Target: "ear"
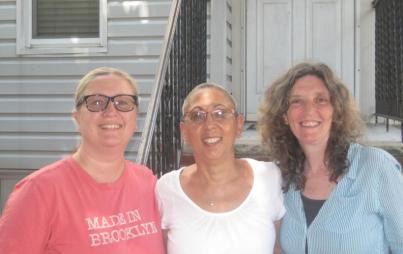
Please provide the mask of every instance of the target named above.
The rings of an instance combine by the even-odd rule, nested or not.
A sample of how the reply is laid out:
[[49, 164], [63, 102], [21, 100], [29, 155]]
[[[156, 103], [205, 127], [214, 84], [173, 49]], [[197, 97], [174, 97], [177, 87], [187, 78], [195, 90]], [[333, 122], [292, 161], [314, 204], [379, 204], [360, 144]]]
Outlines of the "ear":
[[185, 124], [184, 122], [180, 121], [179, 125], [181, 134], [181, 136], [184, 142], [187, 143], [188, 135]]
[[77, 127], [78, 131], [80, 130], [80, 121], [79, 112], [75, 111], [73, 111], [72, 114], [73, 120]]
[[243, 114], [239, 114], [237, 117], [237, 137], [240, 137], [243, 131], [245, 119]]

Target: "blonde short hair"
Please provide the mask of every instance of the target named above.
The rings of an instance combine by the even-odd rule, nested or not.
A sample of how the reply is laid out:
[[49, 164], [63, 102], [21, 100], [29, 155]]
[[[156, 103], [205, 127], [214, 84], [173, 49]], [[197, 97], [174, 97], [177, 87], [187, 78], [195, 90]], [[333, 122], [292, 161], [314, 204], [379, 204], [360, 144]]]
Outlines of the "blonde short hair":
[[82, 77], [77, 86], [75, 92], [74, 101], [75, 99], [75, 105], [76, 111], [82, 96], [84, 96], [84, 93], [89, 83], [97, 77], [105, 75], [115, 75], [120, 77], [126, 80], [131, 86], [133, 91], [133, 95], [137, 95], [138, 93], [137, 83], [134, 78], [130, 76], [127, 72], [120, 70], [116, 68], [108, 67], [100, 67], [92, 70]]

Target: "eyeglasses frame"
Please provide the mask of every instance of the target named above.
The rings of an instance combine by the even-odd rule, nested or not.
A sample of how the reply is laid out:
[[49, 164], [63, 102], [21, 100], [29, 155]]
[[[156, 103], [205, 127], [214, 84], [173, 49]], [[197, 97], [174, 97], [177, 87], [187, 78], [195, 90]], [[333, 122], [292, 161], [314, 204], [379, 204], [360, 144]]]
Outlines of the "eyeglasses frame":
[[[122, 111], [117, 108], [115, 102], [114, 104], [114, 100], [116, 97], [123, 96], [129, 96], [133, 98], [135, 107], [138, 107], [138, 97], [137, 95], [127, 94], [118, 94], [113, 96], [109, 96], [102, 94], [89, 94], [91, 95], [86, 95], [81, 97], [78, 101], [76, 105], [76, 108], [78, 108], [85, 102], [86, 107], [88, 111], [93, 112], [104, 112], [108, 107], [110, 102], [112, 102], [113, 105], [117, 111], [122, 112], [129, 112], [133, 110], [135, 109], [133, 108], [132, 110], [126, 111]], [[100, 96], [108, 99], [108, 100], [104, 108], [105, 109], [99, 110], [101, 111], [94, 111], [89, 109], [87, 103], [87, 99], [92, 96]]]
[[[213, 114], [211, 113], [218, 110], [224, 110], [219, 108], [211, 111], [200, 110], [198, 110], [206, 113], [206, 117], [204, 121], [199, 123], [190, 120], [187, 122], [194, 124], [201, 124], [205, 123], [207, 119], [209, 114]], [[234, 109], [228, 109], [228, 113], [231, 113], [235, 118], [239, 116], [239, 113]], [[191, 111], [185, 112], [181, 119], [182, 122], [186, 122], [186, 116], [190, 113], [194, 111], [192, 109]], [[212, 119], [215, 121], [217, 120]]]

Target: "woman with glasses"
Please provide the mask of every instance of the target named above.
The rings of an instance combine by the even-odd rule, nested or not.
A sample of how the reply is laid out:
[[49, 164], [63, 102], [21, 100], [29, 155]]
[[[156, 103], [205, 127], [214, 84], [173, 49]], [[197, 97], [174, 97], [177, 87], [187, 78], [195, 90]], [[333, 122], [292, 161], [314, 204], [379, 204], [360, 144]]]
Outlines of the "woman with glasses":
[[214, 84], [205, 83], [197, 86], [187, 95], [182, 108], [183, 118], [180, 124], [180, 129], [184, 141], [190, 145], [194, 154], [195, 163], [163, 175], [157, 184], [156, 190], [162, 218], [161, 223], [166, 237], [168, 254], [243, 254], [247, 253], [260, 254], [273, 253], [275, 241], [275, 228], [285, 211], [282, 203], [281, 176], [279, 170], [273, 163], [258, 161], [251, 159], [236, 159], [234, 151], [235, 140], [241, 135], [244, 123], [244, 117], [237, 113], [235, 103], [231, 95], [223, 88]]
[[283, 253], [294, 254], [369, 254], [376, 254], [397, 253], [403, 253], [403, 178], [400, 164], [389, 154], [383, 150], [358, 144], [357, 142], [363, 124], [356, 106], [347, 88], [333, 73], [326, 64], [315, 62], [304, 62], [294, 66], [275, 81], [266, 92], [260, 111], [261, 115], [259, 125], [263, 141], [269, 150], [271, 157], [281, 169], [285, 191], [284, 200], [287, 212], [282, 221], [280, 240]]
[[132, 163], [124, 158], [125, 150], [136, 129], [136, 122], [138, 111], [137, 84], [127, 73], [114, 68], [102, 67], [91, 71], [81, 79], [76, 89], [75, 100], [76, 105], [73, 115], [81, 136], [81, 143], [75, 153], [35, 172], [18, 183], [10, 196], [0, 221], [0, 253], [26, 254], [65, 253], [108, 254], [112, 253], [127, 254], [164, 254], [162, 233], [160, 229], [159, 214], [154, 195], [156, 179], [148, 168]]

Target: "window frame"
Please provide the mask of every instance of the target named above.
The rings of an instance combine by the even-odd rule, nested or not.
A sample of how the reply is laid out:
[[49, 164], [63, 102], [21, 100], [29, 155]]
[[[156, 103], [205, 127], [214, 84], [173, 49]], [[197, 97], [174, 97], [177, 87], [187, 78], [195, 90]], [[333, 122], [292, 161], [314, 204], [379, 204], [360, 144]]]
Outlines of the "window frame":
[[99, 37], [95, 38], [66, 38], [44, 39], [38, 39], [32, 38], [32, 30], [33, 18], [32, 14], [33, 6], [33, 0], [17, 0], [17, 21], [17, 36], [16, 41], [17, 45], [16, 50], [17, 55], [38, 55], [43, 54], [47, 55], [52, 54], [81, 54], [101, 52], [107, 52], [107, 0], [99, 0], [99, 5], [100, 9], [99, 16]]

